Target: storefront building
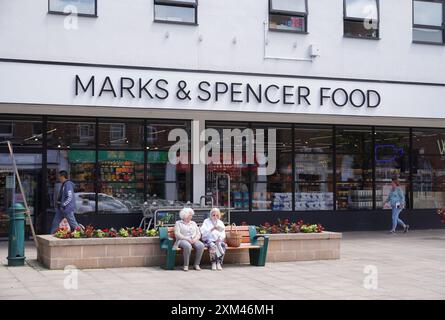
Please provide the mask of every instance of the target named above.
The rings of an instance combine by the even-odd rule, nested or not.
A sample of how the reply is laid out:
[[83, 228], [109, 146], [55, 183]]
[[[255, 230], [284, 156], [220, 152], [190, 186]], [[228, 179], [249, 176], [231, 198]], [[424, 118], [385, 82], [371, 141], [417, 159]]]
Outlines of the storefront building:
[[[92, 223], [99, 227], [140, 225], [143, 203], [153, 201], [168, 205], [177, 201], [198, 203], [202, 195], [210, 195], [221, 205], [232, 207], [232, 221], [258, 224], [282, 218], [320, 223], [332, 230], [375, 230], [389, 228], [391, 216], [384, 203], [392, 177], [398, 176], [405, 190], [407, 202], [406, 218], [414, 228], [441, 228], [435, 209], [445, 207], [445, 54], [443, 21], [445, 9], [443, 1], [407, 0], [388, 3], [376, 0], [309, 0], [185, 1], [143, 0], [127, 2], [116, 0], [17, 0], [0, 3], [0, 140], [11, 141], [39, 234], [47, 232], [54, 212], [58, 170], [67, 170], [76, 186], [77, 217], [83, 223]], [[221, 133], [228, 130], [276, 130], [277, 167], [272, 175], [258, 175], [259, 164], [205, 164], [194, 161], [206, 143], [198, 138], [205, 128]], [[14, 184], [11, 180], [10, 159], [6, 144], [0, 144], [0, 237], [7, 232], [7, 210], [14, 198]], [[175, 129], [187, 133], [185, 160], [175, 165], [168, 160], [168, 149], [178, 141], [168, 136]], [[221, 152], [234, 158], [233, 151], [221, 138]], [[220, 178], [228, 175], [230, 179], [230, 191]], [[67, 14], [75, 9], [79, 15]]]

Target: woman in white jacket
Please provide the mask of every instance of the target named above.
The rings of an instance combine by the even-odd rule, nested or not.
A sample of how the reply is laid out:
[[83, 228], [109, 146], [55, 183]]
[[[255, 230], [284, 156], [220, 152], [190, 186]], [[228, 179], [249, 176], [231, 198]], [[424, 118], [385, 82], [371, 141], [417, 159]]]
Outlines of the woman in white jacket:
[[212, 270], [222, 270], [222, 266], [225, 252], [226, 251], [225, 236], [225, 226], [221, 220], [221, 214], [219, 208], [213, 208], [210, 212], [210, 218], [205, 219], [201, 227], [202, 240], [209, 249], [210, 260], [212, 265]]

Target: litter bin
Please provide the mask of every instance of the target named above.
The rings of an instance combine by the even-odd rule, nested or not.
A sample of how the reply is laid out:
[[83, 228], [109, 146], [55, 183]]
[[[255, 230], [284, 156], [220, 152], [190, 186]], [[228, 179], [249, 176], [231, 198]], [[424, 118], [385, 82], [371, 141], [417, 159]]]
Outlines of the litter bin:
[[11, 207], [7, 210], [10, 218], [9, 225], [9, 233], [8, 260], [8, 266], [23, 266], [25, 261], [24, 250], [25, 219], [25, 214], [26, 210], [24, 206], [20, 203], [16, 203]]

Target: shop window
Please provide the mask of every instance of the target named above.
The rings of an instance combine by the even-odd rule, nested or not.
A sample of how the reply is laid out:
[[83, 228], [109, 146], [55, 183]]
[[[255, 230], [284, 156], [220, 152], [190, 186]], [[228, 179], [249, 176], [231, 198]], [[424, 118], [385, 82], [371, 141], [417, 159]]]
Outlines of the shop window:
[[79, 124], [79, 141], [85, 143], [85, 142], [94, 141], [95, 139], [95, 125], [89, 124]]
[[[207, 158], [206, 194], [212, 195], [216, 203], [228, 205], [229, 196], [228, 183], [228, 177], [230, 177], [230, 205], [239, 210], [249, 210], [250, 164], [247, 163], [246, 152], [246, 143], [248, 136], [249, 129], [247, 124], [240, 123], [236, 125], [213, 123], [207, 123], [207, 133], [210, 129], [219, 136], [211, 138], [219, 139], [216, 143], [216, 150], [210, 150], [209, 156], [215, 158], [214, 162]], [[219, 159], [213, 152], [219, 153]], [[226, 164], [224, 159], [230, 160]], [[235, 153], [235, 147], [239, 150]], [[236, 136], [239, 131], [240, 137]]]
[[307, 127], [299, 126], [295, 128], [295, 139], [294, 143], [295, 147], [295, 151], [301, 153], [331, 153], [333, 149], [333, 132], [332, 127], [319, 127], [315, 126]]
[[48, 12], [56, 14], [76, 14], [80, 16], [90, 16], [97, 17], [97, 0], [48, 0]]
[[28, 147], [40, 147], [42, 144], [42, 123], [41, 119], [35, 118], [27, 118], [26, 120], [21, 118], [16, 118], [8, 120], [0, 120], [0, 141], [10, 141], [13, 146]]
[[96, 209], [95, 176], [96, 152], [93, 150], [47, 150], [47, 168], [48, 172], [47, 177], [48, 192], [47, 211], [55, 213], [57, 198], [61, 186], [58, 174], [61, 170], [66, 170], [69, 174], [69, 178], [74, 184], [75, 188], [76, 210], [76, 214], [94, 213]]
[[121, 149], [143, 149], [143, 123], [139, 121], [128, 121], [124, 123], [119, 122], [119, 123], [110, 122], [99, 120], [99, 148], [104, 149], [104, 148]]
[[[30, 212], [31, 219], [35, 225], [41, 216], [40, 207], [41, 209], [41, 195], [40, 180], [42, 169], [42, 156], [41, 152], [37, 153], [21, 153], [19, 154], [15, 152], [15, 160], [19, 173], [24, 192]], [[15, 203], [19, 203], [23, 204], [23, 197], [12, 166], [9, 150], [2, 149], [0, 153], [0, 237], [8, 237], [8, 232], [10, 232], [9, 214], [9, 210]], [[26, 236], [30, 235], [28, 220], [27, 219], [25, 228]]]
[[444, 0], [413, 0], [413, 42], [440, 44], [444, 43]]
[[[255, 124], [252, 127], [255, 139], [255, 145], [257, 152], [255, 155], [255, 162], [251, 166], [252, 179], [254, 182], [252, 188], [252, 210], [258, 210], [287, 211], [292, 210], [292, 163], [293, 159], [292, 148], [292, 126], [277, 127], [269, 125], [266, 126]], [[264, 154], [258, 153], [258, 147], [263, 140], [264, 142]], [[268, 170], [268, 174], [264, 175], [259, 169]]]
[[351, 154], [356, 153], [364, 153], [371, 154], [373, 142], [372, 137], [372, 129], [369, 127], [345, 127], [341, 126], [336, 128], [336, 152], [339, 153]]
[[416, 209], [423, 209], [440, 208], [445, 206], [445, 155], [441, 156], [436, 156], [416, 155], [413, 155], [413, 177], [414, 207]]
[[[190, 131], [190, 123], [183, 121], [161, 121], [157, 122], [153, 121], [149, 121], [146, 128], [146, 154], [147, 160], [146, 164], [147, 178], [147, 199], [156, 203], [168, 205], [175, 201], [181, 201], [185, 202], [191, 200], [191, 174]], [[175, 162], [170, 161], [172, 156], [175, 156]], [[169, 152], [173, 152], [172, 146], [176, 152], [176, 155]]]
[[269, 0], [269, 29], [282, 31], [303, 32], [301, 33], [307, 32], [307, 19], [308, 15], [307, 0]]
[[372, 156], [365, 154], [342, 154], [337, 156], [336, 162], [337, 166], [336, 170], [337, 182], [337, 210], [352, 210], [373, 209], [373, 203], [372, 164]]
[[160, 206], [171, 206], [176, 200], [183, 203], [191, 200], [191, 190], [189, 182], [149, 182], [147, 185], [147, 191], [148, 195], [147, 200]]
[[137, 213], [141, 212], [144, 199], [144, 155], [142, 151], [109, 151], [101, 150], [99, 153], [99, 180], [98, 213]]
[[116, 144], [122, 144], [127, 142], [126, 138], [125, 129], [125, 125], [123, 124], [113, 124], [111, 125], [110, 126], [110, 143], [111, 145]]
[[154, 22], [168, 22], [188, 24], [197, 24], [197, 14], [198, 0], [154, 0]]
[[[147, 136], [146, 138], [147, 150], [152, 151], [160, 151], [158, 150], [168, 151], [173, 145], [186, 149], [190, 150], [190, 127], [188, 123], [184, 122], [176, 122], [178, 123], [170, 122], [171, 123], [163, 122], [150, 122], [147, 126]], [[182, 137], [182, 139], [179, 138], [178, 135]], [[187, 139], [183, 138], [187, 137]]]
[[95, 148], [96, 145], [95, 136], [96, 129], [95, 120], [77, 119], [68, 120], [48, 119], [47, 136], [47, 140], [48, 148], [55, 148], [59, 149], [70, 148], [77, 148], [81, 149], [88, 148]]
[[334, 208], [333, 204], [334, 200], [333, 183], [331, 182], [299, 182], [295, 184], [295, 211], [318, 211], [333, 210]]
[[391, 179], [395, 176], [399, 178], [403, 182], [408, 182], [409, 172], [409, 154], [410, 150], [409, 145], [409, 129], [385, 129], [377, 128], [375, 132], [375, 140], [374, 153], [376, 169], [376, 180], [382, 182], [391, 182]]
[[372, 127], [337, 126], [335, 135], [336, 151], [336, 201], [337, 210], [361, 210], [373, 208], [373, 140]]
[[379, 5], [378, 0], [344, 0], [344, 35], [347, 37], [370, 39], [375, 39], [379, 38]]
[[0, 136], [3, 137], [11, 137], [13, 134], [13, 123], [11, 122], [1, 122], [0, 125]]
[[421, 130], [417, 129], [413, 131], [413, 154], [426, 155], [445, 155], [445, 129], [425, 129]]

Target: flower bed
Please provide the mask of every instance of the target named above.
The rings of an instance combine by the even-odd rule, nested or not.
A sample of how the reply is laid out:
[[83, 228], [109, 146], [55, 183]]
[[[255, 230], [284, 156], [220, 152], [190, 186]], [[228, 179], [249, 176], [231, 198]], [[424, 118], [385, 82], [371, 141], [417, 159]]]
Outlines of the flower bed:
[[257, 228], [257, 232], [261, 234], [273, 234], [286, 233], [284, 234], [291, 233], [320, 233], [324, 231], [323, 225], [319, 224], [305, 224], [303, 220], [299, 220], [298, 222], [291, 222], [287, 219], [282, 220], [278, 219], [277, 223], [272, 225], [267, 222]]
[[108, 229], [94, 229], [94, 226], [89, 225], [84, 229], [79, 227], [72, 231], [67, 228], [60, 228], [54, 233], [54, 237], [61, 239], [82, 238], [115, 238], [120, 237], [124, 238], [133, 237], [154, 237], [158, 235], [158, 231], [155, 229], [144, 230], [141, 228], [130, 227], [124, 228], [117, 230], [113, 228]]

